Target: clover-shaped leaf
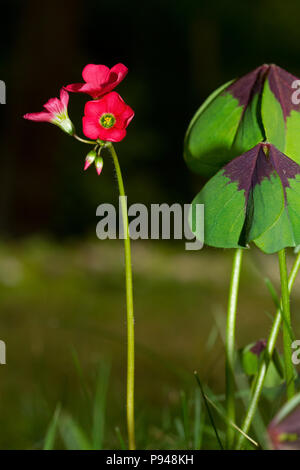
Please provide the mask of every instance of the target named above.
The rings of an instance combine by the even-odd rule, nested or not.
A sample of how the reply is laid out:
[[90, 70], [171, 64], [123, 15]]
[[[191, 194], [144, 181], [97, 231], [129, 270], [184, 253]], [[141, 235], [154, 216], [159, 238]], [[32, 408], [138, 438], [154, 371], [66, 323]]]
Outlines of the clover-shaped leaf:
[[300, 151], [299, 140], [300, 118], [300, 102], [297, 89], [300, 85], [300, 81], [294, 76], [278, 66], [270, 65], [264, 84], [261, 103], [261, 116], [267, 140], [273, 144], [281, 151], [300, 164]]
[[264, 64], [241, 78], [226, 84], [213, 93], [199, 109], [190, 123], [185, 139], [184, 154], [187, 163], [192, 170], [206, 177], [211, 177], [223, 166], [234, 158], [250, 149], [261, 141], [266, 140], [300, 164], [300, 148], [298, 144], [298, 137], [300, 126], [300, 106], [296, 86], [300, 84], [297, 78], [278, 66]]
[[213, 177], [208, 182], [195, 198], [192, 204], [204, 204], [205, 210], [204, 223], [204, 231], [205, 243], [210, 246], [228, 248], [245, 247], [253, 240], [265, 253], [274, 253], [287, 246], [297, 246], [300, 242], [300, 166], [277, 149], [274, 145], [267, 143], [260, 143], [240, 156], [232, 160]]

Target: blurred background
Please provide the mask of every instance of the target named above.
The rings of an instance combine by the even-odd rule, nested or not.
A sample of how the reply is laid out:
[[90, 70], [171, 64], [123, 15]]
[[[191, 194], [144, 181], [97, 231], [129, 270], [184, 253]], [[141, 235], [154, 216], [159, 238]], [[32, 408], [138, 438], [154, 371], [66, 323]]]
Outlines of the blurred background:
[[[1, 0], [0, 38], [1, 42], [0, 77], [7, 85], [7, 104], [0, 107], [0, 152], [1, 156], [0, 191], [0, 338], [7, 343], [7, 365], [0, 367], [0, 448], [40, 448], [53, 411], [58, 403], [89, 432], [90, 407], [85, 398], [83, 382], [93, 394], [99, 364], [110, 364], [104, 447], [119, 447], [115, 426], [125, 435], [125, 302], [122, 242], [96, 239], [96, 207], [103, 202], [117, 203], [118, 194], [111, 161], [105, 160], [101, 177], [91, 168], [83, 173], [84, 160], [88, 147], [65, 135], [57, 127], [22, 120], [23, 113], [42, 111], [42, 105], [51, 97], [58, 96], [61, 86], [81, 81], [82, 68], [88, 63], [112, 65], [122, 61], [130, 71], [117, 90], [136, 113], [125, 140], [117, 145], [129, 203], [189, 203], [204, 181], [187, 169], [182, 157], [183, 139], [190, 119], [208, 94], [221, 84], [264, 63], [275, 63], [300, 77], [300, 44], [298, 40], [300, 5], [293, 1], [275, 2], [270, 0], [250, 1], [153, 0], [149, 2], [131, 1], [70, 0], [49, 2]], [[195, 386], [192, 370], [198, 369], [202, 379], [217, 393], [223, 394], [224, 348], [222, 338], [232, 252], [206, 248], [199, 252], [186, 252], [182, 241], [133, 242], [137, 353], [136, 386], [138, 440], [140, 446], [173, 448], [182, 446], [187, 437], [182, 428], [182, 396], [193, 401]], [[271, 322], [266, 313], [275, 311], [262, 279], [265, 275], [278, 282], [276, 258], [263, 255], [253, 248], [245, 256], [239, 305], [238, 346], [267, 336]], [[70, 94], [69, 112], [78, 132], [82, 136], [81, 121], [86, 95]], [[293, 302], [296, 332], [300, 301], [299, 283], [295, 286]], [[58, 440], [58, 448], [65, 445]]]

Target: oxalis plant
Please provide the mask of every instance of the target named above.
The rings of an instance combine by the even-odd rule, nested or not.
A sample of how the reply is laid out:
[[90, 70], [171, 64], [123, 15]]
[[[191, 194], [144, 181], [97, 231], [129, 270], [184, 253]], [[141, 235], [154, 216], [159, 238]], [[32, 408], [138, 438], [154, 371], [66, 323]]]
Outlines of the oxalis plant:
[[[116, 173], [121, 203], [124, 237], [127, 309], [127, 400], [126, 405], [129, 449], [135, 450], [134, 411], [134, 323], [131, 255], [126, 198], [120, 165], [113, 143], [121, 141], [126, 135], [126, 129], [134, 116], [134, 112], [123, 100], [119, 94], [112, 90], [127, 76], [128, 69], [122, 64], [118, 64], [110, 69], [104, 65], [88, 64], [83, 70], [82, 75], [84, 83], [71, 84], [62, 88], [60, 92], [60, 98], [51, 98], [44, 106], [45, 110], [41, 112], [25, 114], [24, 118], [29, 120], [47, 122], [54, 124], [71, 136], [79, 141], [92, 147], [85, 158], [84, 171], [94, 163], [99, 176], [103, 167], [103, 151], [107, 149], [112, 158]], [[93, 99], [85, 103], [84, 114], [82, 119], [83, 133], [89, 140], [79, 137], [76, 133], [75, 128], [68, 115], [69, 92], [89, 94]]]
[[[243, 449], [260, 400], [268, 371], [277, 357], [275, 347], [281, 327], [283, 332], [283, 365], [287, 403], [299, 403], [294, 396], [296, 392], [295, 381], [296, 377], [292, 361], [292, 349], [293, 333], [290, 310], [290, 293], [300, 266], [300, 253], [296, 257], [288, 277], [285, 247], [297, 247], [300, 242], [300, 107], [296, 89], [300, 83], [297, 78], [278, 66], [264, 64], [241, 78], [227, 83], [214, 92], [197, 111], [188, 128], [185, 140], [184, 155], [189, 168], [209, 180], [193, 200], [192, 205], [204, 204], [204, 242], [213, 247], [234, 249], [233, 262], [229, 293], [226, 334], [226, 409], [227, 417], [226, 448]], [[277, 254], [281, 285], [281, 298], [277, 303], [278, 308], [268, 339], [256, 349], [257, 345], [252, 348], [252, 354], [259, 358], [252, 382], [250, 398], [242, 424], [236, 422], [236, 369], [237, 353], [235, 347], [237, 304], [243, 251], [251, 249], [251, 245], [255, 245], [266, 254]], [[269, 425], [271, 435], [280, 441], [278, 428], [273, 424]], [[296, 441], [300, 435], [294, 432], [286, 440]], [[190, 223], [195, 235], [201, 239], [201, 232]], [[239, 425], [239, 433], [235, 428]]]

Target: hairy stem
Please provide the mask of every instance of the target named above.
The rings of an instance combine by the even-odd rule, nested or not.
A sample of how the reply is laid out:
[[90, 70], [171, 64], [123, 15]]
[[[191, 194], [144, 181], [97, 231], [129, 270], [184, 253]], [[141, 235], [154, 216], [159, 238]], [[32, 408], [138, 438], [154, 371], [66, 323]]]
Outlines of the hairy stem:
[[134, 339], [134, 323], [133, 300], [132, 270], [131, 263], [131, 252], [128, 222], [127, 204], [121, 170], [116, 152], [112, 144], [108, 145], [115, 167], [121, 201], [121, 206], [124, 234], [125, 265], [126, 283], [127, 317], [127, 402], [126, 406], [129, 449], [134, 451], [135, 447], [135, 433], [134, 410], [134, 378], [135, 354], [134, 350], [135, 346]]
[[[235, 253], [233, 261], [232, 271], [229, 291], [229, 295], [227, 315], [226, 342], [226, 406], [228, 422], [235, 422], [235, 398], [234, 394], [235, 390], [234, 367], [235, 359], [235, 337], [236, 317], [238, 293], [243, 250], [238, 248]], [[234, 437], [235, 433], [233, 428], [228, 423], [226, 437], [226, 446], [229, 450], [233, 445]]]

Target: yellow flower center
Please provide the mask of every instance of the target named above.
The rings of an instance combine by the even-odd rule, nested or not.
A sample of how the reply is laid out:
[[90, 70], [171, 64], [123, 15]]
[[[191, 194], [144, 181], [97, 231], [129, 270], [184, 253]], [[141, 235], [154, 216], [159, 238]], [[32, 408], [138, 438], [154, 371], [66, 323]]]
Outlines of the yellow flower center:
[[116, 121], [116, 120], [113, 114], [107, 113], [106, 113], [102, 115], [99, 120], [100, 125], [105, 128], [109, 128], [113, 127]]

